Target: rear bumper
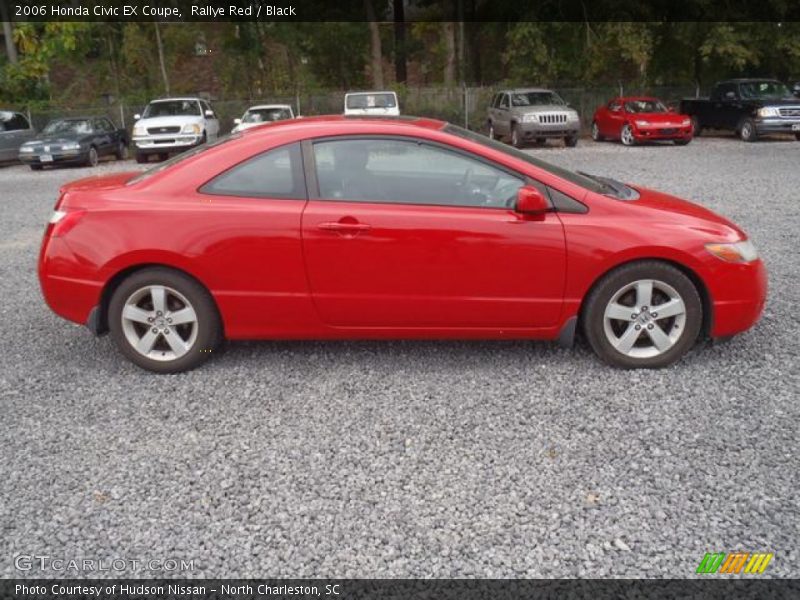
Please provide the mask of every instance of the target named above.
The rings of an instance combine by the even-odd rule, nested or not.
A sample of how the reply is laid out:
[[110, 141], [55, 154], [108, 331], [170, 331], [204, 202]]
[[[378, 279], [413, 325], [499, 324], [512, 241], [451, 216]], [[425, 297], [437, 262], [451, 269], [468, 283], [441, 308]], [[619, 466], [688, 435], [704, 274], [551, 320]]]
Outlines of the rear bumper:
[[138, 137], [132, 138], [137, 154], [153, 154], [183, 151], [202, 144], [202, 137], [197, 135], [173, 134], [165, 134], [165, 135]]
[[44, 242], [38, 268], [38, 272], [41, 290], [47, 304], [53, 312], [65, 319], [81, 324], [88, 324], [90, 314], [95, 306], [99, 305], [102, 291], [102, 283], [85, 279], [85, 274], [75, 272], [75, 266], [79, 263], [64, 239], [51, 237]]
[[82, 164], [88, 161], [88, 152], [77, 151], [69, 153], [57, 153], [50, 155], [53, 160], [47, 161], [41, 161], [41, 155], [21, 154], [18, 157], [21, 162], [28, 165], [40, 165], [45, 166], [55, 164]]
[[721, 282], [716, 290], [711, 290], [713, 306], [713, 321], [711, 329], [711, 337], [727, 337], [750, 329], [759, 319], [765, 306], [768, 285], [766, 269], [761, 259], [752, 263], [741, 265], [726, 265], [730, 270], [725, 272]]

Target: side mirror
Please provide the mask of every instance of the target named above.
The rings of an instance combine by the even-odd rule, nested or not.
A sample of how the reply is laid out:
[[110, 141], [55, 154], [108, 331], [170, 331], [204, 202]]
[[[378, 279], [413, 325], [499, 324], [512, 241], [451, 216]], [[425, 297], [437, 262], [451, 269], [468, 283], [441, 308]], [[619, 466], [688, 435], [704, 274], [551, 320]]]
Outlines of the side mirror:
[[133, 115], [134, 120], [138, 120], [141, 119], [141, 114], [137, 113]]
[[550, 209], [550, 204], [541, 193], [533, 186], [527, 185], [520, 188], [517, 193], [517, 199], [515, 208], [516, 212], [523, 214], [540, 214]]
[[233, 122], [234, 122], [235, 125], [237, 125], [241, 124], [242, 120], [239, 118], [235, 118]]
[[214, 116], [214, 112], [211, 110], [206, 110], [205, 113], [205, 117], [209, 118], [213, 118]]

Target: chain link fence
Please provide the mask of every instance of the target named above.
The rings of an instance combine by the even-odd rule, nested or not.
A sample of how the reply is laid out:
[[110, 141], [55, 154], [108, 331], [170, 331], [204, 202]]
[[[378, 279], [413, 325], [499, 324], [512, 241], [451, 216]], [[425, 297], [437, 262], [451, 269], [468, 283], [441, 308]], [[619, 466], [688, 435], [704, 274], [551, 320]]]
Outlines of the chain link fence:
[[[397, 91], [402, 114], [441, 119], [476, 131], [485, 131], [486, 125], [487, 109], [494, 93], [503, 88], [487, 87], [440, 87], [406, 88]], [[257, 102], [240, 99], [210, 99], [220, 121], [221, 133], [228, 133], [232, 128], [234, 119], [241, 117], [247, 108], [254, 104], [289, 104], [297, 115], [306, 116], [343, 113], [344, 91], [327, 91], [267, 96]], [[580, 114], [584, 131], [588, 131], [595, 108], [620, 95], [649, 95], [658, 97], [670, 104], [675, 104], [681, 97], [695, 97], [700, 91], [693, 85], [643, 88], [620, 86], [610, 87], [553, 87]], [[130, 130], [135, 122], [134, 116], [141, 113], [147, 105], [141, 104], [130, 104], [123, 101], [82, 107], [52, 105], [46, 108], [18, 107], [21, 112], [27, 114], [38, 131], [54, 118], [85, 116], [107, 116], [115, 123]]]

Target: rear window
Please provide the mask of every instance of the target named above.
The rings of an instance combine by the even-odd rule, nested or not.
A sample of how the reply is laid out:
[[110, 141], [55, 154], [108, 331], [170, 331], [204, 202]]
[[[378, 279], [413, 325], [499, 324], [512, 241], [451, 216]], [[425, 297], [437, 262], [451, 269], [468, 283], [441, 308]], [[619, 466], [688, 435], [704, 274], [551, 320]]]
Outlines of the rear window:
[[348, 94], [346, 98], [346, 107], [349, 109], [388, 108], [393, 108], [397, 106], [396, 98], [394, 94], [390, 93], [365, 93], [363, 94]]

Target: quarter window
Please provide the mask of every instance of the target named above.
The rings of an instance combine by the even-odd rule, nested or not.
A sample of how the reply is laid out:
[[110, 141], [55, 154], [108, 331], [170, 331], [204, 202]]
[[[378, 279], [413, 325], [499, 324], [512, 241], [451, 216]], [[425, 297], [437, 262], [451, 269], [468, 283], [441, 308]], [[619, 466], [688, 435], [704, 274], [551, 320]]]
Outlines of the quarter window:
[[200, 193], [231, 196], [300, 199], [306, 199], [306, 192], [302, 169], [302, 161], [299, 143], [278, 148], [256, 156], [231, 168], [208, 182], [200, 189]]
[[410, 140], [382, 139], [375, 138], [323, 141], [314, 143], [314, 153], [321, 199], [366, 202], [501, 208], [514, 206], [517, 191], [524, 183], [522, 178], [484, 162], [438, 146]]

